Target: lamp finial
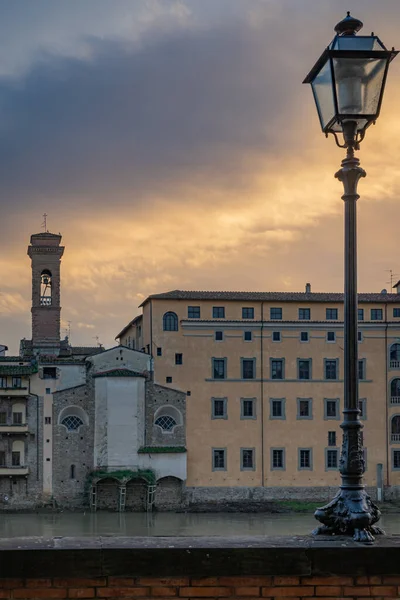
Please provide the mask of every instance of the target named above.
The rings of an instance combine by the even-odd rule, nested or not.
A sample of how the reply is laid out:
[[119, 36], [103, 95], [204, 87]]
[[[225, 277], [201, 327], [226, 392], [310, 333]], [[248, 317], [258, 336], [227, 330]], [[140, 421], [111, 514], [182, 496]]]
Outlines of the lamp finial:
[[354, 35], [363, 28], [363, 23], [358, 19], [350, 15], [350, 11], [347, 11], [347, 16], [335, 26], [335, 32], [339, 35]]

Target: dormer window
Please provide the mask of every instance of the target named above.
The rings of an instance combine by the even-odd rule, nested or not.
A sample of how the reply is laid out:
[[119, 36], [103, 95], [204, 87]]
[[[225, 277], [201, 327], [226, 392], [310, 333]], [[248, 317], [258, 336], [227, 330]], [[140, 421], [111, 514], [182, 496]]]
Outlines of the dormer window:
[[41, 274], [40, 297], [40, 306], [51, 306], [52, 302], [52, 276], [50, 270], [44, 270]]

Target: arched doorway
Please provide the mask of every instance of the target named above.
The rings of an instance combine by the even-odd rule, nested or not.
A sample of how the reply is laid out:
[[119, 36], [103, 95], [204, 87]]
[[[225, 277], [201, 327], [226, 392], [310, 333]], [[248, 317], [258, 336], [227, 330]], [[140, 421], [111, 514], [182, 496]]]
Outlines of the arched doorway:
[[119, 492], [120, 482], [115, 479], [110, 477], [111, 478], [104, 478], [98, 481], [96, 485], [96, 508], [99, 510], [106, 510], [115, 511], [119, 510]]
[[160, 511], [165, 511], [174, 510], [180, 508], [182, 504], [182, 500], [183, 484], [182, 480], [172, 476], [169, 476], [158, 479], [155, 495], [155, 508]]
[[125, 510], [133, 512], [141, 512], [146, 510], [147, 498], [147, 482], [140, 478], [136, 478], [128, 481], [126, 485], [126, 495]]

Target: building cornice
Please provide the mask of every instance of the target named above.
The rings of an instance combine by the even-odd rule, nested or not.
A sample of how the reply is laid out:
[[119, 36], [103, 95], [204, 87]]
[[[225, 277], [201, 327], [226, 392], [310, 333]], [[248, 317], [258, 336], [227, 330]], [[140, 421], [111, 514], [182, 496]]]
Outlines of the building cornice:
[[[324, 330], [328, 329], [333, 330], [343, 330], [344, 325], [343, 321], [279, 321], [281, 320], [267, 321], [227, 320], [180, 320], [181, 327], [186, 330], [229, 329], [257, 330], [261, 328], [271, 330], [280, 330], [284, 329], [299, 330], [305, 329]], [[359, 329], [369, 329], [378, 330], [387, 328], [394, 329], [400, 329], [400, 322], [370, 321], [363, 321], [358, 324]]]

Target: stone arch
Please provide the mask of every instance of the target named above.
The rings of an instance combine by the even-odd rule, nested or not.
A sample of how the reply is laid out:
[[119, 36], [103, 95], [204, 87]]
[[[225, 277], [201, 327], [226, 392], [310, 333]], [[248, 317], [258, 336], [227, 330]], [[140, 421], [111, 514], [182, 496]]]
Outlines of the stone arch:
[[155, 501], [155, 508], [160, 511], [175, 510], [182, 506], [183, 490], [183, 481], [177, 477], [172, 476], [162, 477], [157, 480], [156, 496]]
[[89, 419], [87, 414], [82, 408], [78, 406], [71, 405], [62, 409], [59, 414], [58, 419], [58, 425], [63, 425], [67, 431], [72, 432], [79, 432], [80, 427], [83, 425], [89, 425]]
[[160, 407], [155, 411], [154, 418], [154, 425], [158, 427], [164, 433], [173, 433], [176, 427], [183, 425], [183, 420], [182, 413], [175, 407], [171, 405], [165, 405]]
[[175, 510], [181, 507], [183, 495], [183, 481], [175, 476], [166, 476], [157, 480], [157, 486], [155, 494], [155, 508], [160, 511], [166, 511]]
[[146, 510], [147, 500], [147, 490], [148, 486], [146, 481], [141, 478], [131, 478], [126, 484], [126, 495], [125, 510], [133, 512], [142, 512]]
[[110, 476], [110, 477], [101, 479], [97, 482], [96, 487], [96, 499], [97, 509], [101, 510], [118, 511], [119, 509], [119, 493], [120, 483], [117, 479]]
[[43, 306], [50, 306], [52, 303], [52, 274], [50, 270], [46, 269], [41, 271], [40, 280], [40, 304]]

